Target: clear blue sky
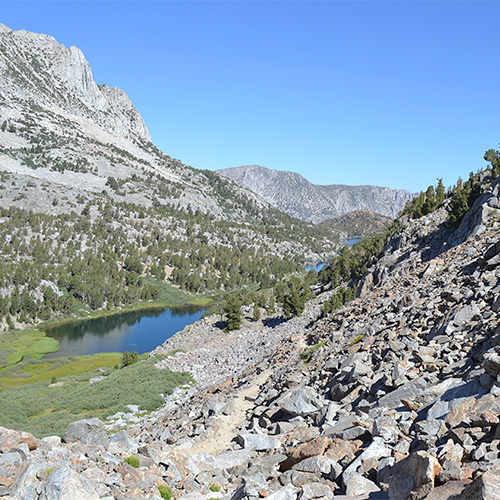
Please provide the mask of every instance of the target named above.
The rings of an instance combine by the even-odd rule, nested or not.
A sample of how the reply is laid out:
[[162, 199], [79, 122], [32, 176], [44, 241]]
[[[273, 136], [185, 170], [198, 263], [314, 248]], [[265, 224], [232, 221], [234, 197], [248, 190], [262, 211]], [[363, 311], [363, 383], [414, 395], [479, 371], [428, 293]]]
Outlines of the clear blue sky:
[[497, 26], [500, 18], [500, 2], [374, 1], [247, 1], [57, 2], [0, 1], [0, 22], [12, 28], [47, 33], [68, 46], [77, 45], [90, 62], [96, 82], [123, 88], [141, 113], [156, 144], [167, 153], [197, 168], [212, 169], [251, 164], [298, 172], [314, 183], [373, 184], [419, 191], [443, 177], [446, 186], [487, 164], [481, 159], [486, 149], [500, 147], [500, 39]]

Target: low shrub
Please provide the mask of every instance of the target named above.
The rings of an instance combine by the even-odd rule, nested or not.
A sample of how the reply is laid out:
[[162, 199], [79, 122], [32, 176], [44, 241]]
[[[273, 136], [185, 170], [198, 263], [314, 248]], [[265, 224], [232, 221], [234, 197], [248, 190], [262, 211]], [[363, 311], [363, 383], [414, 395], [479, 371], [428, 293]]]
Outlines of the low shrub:
[[128, 463], [130, 465], [135, 468], [139, 468], [139, 458], [135, 456], [129, 456], [124, 459], [124, 462]]
[[164, 500], [171, 500], [172, 496], [172, 491], [171, 487], [164, 485], [159, 485], [158, 488], [160, 495]]

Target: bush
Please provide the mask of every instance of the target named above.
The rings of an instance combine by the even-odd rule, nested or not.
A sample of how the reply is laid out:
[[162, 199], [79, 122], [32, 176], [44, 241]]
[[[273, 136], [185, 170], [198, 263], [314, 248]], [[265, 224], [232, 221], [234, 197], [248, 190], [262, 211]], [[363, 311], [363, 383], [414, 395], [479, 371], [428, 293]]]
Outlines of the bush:
[[213, 484], [209, 487], [209, 489], [210, 491], [215, 492], [220, 492], [220, 486]]
[[139, 358], [138, 352], [134, 350], [130, 353], [127, 351], [123, 352], [122, 359], [121, 363], [122, 367], [125, 367], [133, 364], [137, 362]]
[[164, 485], [159, 485], [158, 488], [160, 495], [164, 500], [171, 500], [172, 496], [172, 491], [171, 487]]
[[124, 461], [130, 465], [135, 468], [139, 468], [139, 458], [135, 456], [130, 456], [124, 459]]

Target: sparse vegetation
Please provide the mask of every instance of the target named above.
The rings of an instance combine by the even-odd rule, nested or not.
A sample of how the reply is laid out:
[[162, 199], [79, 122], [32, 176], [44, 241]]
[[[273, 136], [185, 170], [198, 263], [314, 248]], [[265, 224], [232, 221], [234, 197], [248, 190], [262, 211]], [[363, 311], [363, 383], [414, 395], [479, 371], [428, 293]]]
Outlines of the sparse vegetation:
[[325, 341], [317, 343], [313, 346], [306, 349], [299, 354], [299, 357], [305, 362], [303, 363], [308, 363], [310, 360], [314, 352], [325, 345], [327, 345]]
[[[73, 358], [73, 363], [86, 362], [87, 371], [78, 375], [64, 377], [57, 375], [60, 386], [50, 387], [50, 376], [45, 380], [0, 392], [0, 420], [5, 427], [27, 430], [37, 436], [62, 435], [67, 425], [74, 420], [95, 416], [103, 419], [120, 411], [126, 411], [125, 405], [134, 404], [138, 405], [144, 410], [153, 411], [164, 403], [163, 395], [170, 394], [173, 388], [191, 382], [188, 374], [171, 372], [167, 370], [159, 370], [154, 366], [155, 360], [143, 360], [122, 369], [108, 368], [108, 376], [103, 380], [90, 385], [89, 380], [97, 375], [103, 375], [99, 370], [89, 371], [89, 362], [93, 359], [99, 360], [103, 355], [89, 357]], [[119, 356], [115, 354], [115, 363]]]
[[124, 459], [124, 462], [129, 464], [130, 465], [135, 468], [139, 468], [139, 463], [140, 465], [139, 458], [135, 456], [129, 456]]
[[158, 488], [161, 498], [165, 500], [171, 500], [172, 498], [172, 490], [170, 486], [164, 485], [159, 485]]

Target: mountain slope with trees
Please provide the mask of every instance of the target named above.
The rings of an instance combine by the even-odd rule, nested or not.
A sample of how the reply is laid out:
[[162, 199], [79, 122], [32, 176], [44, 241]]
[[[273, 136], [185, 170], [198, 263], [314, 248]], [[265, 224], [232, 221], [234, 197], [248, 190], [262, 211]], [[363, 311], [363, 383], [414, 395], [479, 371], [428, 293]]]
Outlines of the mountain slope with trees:
[[163, 153], [152, 143], [147, 127], [124, 91], [95, 83], [88, 63], [79, 49], [65, 47], [49, 36], [10, 29], [0, 25], [0, 252], [4, 263], [0, 272], [0, 325], [25, 324], [69, 314], [82, 309], [112, 308], [137, 302], [158, 299], [170, 283], [192, 293], [230, 290], [248, 286], [271, 286], [286, 274], [299, 270], [303, 262], [324, 260], [336, 250], [338, 239], [337, 232], [305, 223], [282, 213], [247, 189], [210, 171], [197, 170]]

